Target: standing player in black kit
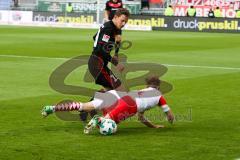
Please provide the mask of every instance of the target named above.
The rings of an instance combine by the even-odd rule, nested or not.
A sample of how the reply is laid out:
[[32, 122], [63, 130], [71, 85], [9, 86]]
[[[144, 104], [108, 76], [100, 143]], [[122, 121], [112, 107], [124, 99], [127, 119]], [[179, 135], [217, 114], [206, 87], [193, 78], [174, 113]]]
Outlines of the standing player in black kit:
[[98, 31], [94, 37], [94, 45], [92, 55], [91, 55], [88, 63], [88, 67], [90, 72], [94, 78], [95, 79], [95, 83], [100, 85], [104, 87], [106, 91], [107, 90], [113, 89], [118, 90], [125, 90], [121, 82], [112, 72], [108, 67], [108, 62], [110, 62], [114, 65], [115, 65], [117, 70], [121, 73], [124, 69], [124, 68], [123, 64], [119, 63], [118, 60], [118, 52], [116, 52], [116, 47], [114, 56], [111, 56], [110, 53], [114, 45], [115, 47], [117, 42], [116, 36], [118, 36], [121, 31], [122, 28], [124, 27], [128, 20], [129, 15], [130, 15], [128, 10], [123, 8], [117, 10], [115, 14], [113, 19], [103, 24]]
[[[113, 73], [108, 67], [108, 62], [111, 62], [116, 68], [119, 72], [123, 72], [124, 68], [123, 64], [119, 63], [118, 58], [118, 52], [119, 48], [117, 47], [118, 45], [117, 36], [121, 33], [121, 29], [124, 27], [128, 20], [128, 18], [130, 14], [128, 10], [123, 8], [119, 8], [116, 12], [112, 20], [109, 21], [104, 23], [100, 28], [93, 38], [94, 42], [92, 54], [89, 59], [88, 66], [88, 68], [91, 74], [95, 80], [95, 83], [100, 85], [103, 86], [105, 91], [114, 89], [120, 91], [124, 91], [125, 89], [121, 82]], [[80, 113], [80, 115], [81, 121], [86, 121], [87, 117], [87, 112]], [[114, 56], [111, 56], [110, 53], [113, 50], [111, 49], [115, 46], [115, 52]], [[93, 111], [93, 112], [89, 114], [92, 116], [97, 113]]]
[[112, 20], [115, 14], [118, 9], [123, 8], [123, 4], [121, 0], [110, 0], [106, 2], [105, 15], [104, 14], [105, 18], [105, 22], [106, 21]]

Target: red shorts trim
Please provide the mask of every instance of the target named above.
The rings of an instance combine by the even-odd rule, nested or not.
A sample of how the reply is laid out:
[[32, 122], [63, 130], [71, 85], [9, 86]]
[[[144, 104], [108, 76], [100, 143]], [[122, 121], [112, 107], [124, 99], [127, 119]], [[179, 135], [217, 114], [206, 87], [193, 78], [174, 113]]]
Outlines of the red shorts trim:
[[137, 106], [135, 100], [134, 100], [129, 96], [125, 96], [120, 99], [119, 99], [117, 104], [116, 104], [117, 106], [113, 108], [108, 113], [111, 119], [115, 121], [117, 123], [118, 123], [136, 114], [137, 112]]

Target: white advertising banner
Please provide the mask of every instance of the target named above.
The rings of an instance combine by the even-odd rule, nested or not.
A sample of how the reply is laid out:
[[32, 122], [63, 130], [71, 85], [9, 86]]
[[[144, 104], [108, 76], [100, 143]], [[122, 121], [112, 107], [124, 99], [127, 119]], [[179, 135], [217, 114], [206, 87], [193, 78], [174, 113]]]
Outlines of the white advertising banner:
[[13, 24], [16, 23], [30, 23], [32, 22], [33, 12], [31, 11], [0, 11], [0, 22], [3, 23]]
[[[61, 13], [44, 12], [40, 12], [24, 11], [0, 11], [0, 25], [8, 25], [29, 26], [50, 27], [75, 28], [86, 28], [97, 29], [101, 25], [96, 23], [96, 16], [94, 15], [80, 14], [76, 13], [76, 14], [65, 15]], [[130, 30], [152, 30], [152, 26], [144, 26], [133, 24], [129, 24], [123, 29]]]
[[0, 11], [0, 22], [8, 22], [9, 20], [9, 11]]

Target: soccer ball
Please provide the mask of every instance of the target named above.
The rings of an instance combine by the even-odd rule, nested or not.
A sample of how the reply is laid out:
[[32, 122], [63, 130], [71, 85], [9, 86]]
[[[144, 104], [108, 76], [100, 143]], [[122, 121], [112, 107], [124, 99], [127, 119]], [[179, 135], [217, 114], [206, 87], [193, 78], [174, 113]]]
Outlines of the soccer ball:
[[101, 119], [101, 123], [97, 126], [99, 126], [99, 130], [102, 135], [111, 135], [115, 133], [116, 133], [117, 129], [117, 124], [111, 119], [107, 119], [103, 118], [105, 119]]

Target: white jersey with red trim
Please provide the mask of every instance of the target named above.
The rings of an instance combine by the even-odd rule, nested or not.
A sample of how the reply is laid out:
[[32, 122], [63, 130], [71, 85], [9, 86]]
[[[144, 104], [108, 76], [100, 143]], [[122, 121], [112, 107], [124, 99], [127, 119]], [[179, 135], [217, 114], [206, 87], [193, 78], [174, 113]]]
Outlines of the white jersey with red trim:
[[135, 96], [135, 100], [137, 105], [137, 108], [138, 112], [143, 112], [156, 106], [156, 105], [164, 107], [167, 105], [165, 100], [160, 91], [154, 88], [150, 87], [137, 91], [137, 95], [139, 96]]
[[136, 102], [137, 110], [139, 112], [144, 112], [144, 111], [154, 107], [157, 105], [162, 107], [163, 111], [165, 109], [163, 108], [168, 108], [167, 104], [165, 100], [160, 91], [154, 88], [150, 87], [144, 89], [128, 92], [124, 92], [113, 90], [108, 91], [104, 93], [96, 92], [94, 99], [92, 102], [94, 106], [95, 109], [104, 109], [108, 108], [118, 101], [118, 100], [122, 98], [122, 97], [129, 96]]

